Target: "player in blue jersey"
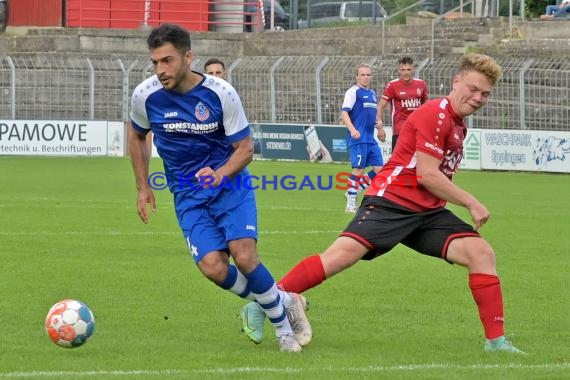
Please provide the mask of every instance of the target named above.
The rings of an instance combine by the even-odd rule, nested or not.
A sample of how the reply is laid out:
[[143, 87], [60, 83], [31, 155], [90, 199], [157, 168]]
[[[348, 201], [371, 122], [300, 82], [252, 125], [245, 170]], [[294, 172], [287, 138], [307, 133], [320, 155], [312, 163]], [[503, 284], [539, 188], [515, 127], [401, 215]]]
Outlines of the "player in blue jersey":
[[[350, 180], [351, 184], [345, 195], [347, 202], [345, 212], [355, 213], [357, 209], [356, 203], [358, 192], [364, 189], [369, 185], [371, 180], [383, 165], [383, 158], [379, 147], [374, 138], [375, 132], [380, 141], [385, 141], [386, 135], [381, 125], [376, 126], [377, 114], [377, 98], [374, 90], [369, 88], [372, 72], [370, 65], [360, 64], [356, 70], [356, 84], [346, 91], [342, 107], [341, 117], [344, 124], [348, 129], [348, 147], [352, 170]], [[370, 166], [374, 168], [363, 177], [364, 169]]]
[[146, 141], [146, 134], [152, 130], [157, 150], [163, 161], [169, 188], [173, 195], [176, 214], [190, 253], [203, 275], [220, 287], [243, 298], [257, 301], [275, 328], [279, 349], [286, 352], [300, 352], [301, 346], [293, 334], [299, 331], [297, 324], [308, 324], [303, 308], [304, 299], [300, 295], [279, 291], [271, 274], [260, 261], [256, 250], [257, 232], [257, 214], [254, 192], [244, 186], [237, 186], [236, 177], [248, 175], [246, 167], [253, 159], [253, 146], [250, 128], [239, 97], [234, 88], [223, 79], [191, 71], [192, 58], [190, 34], [176, 25], [166, 24], [152, 30], [147, 41], [155, 74], [138, 85], [132, 94], [131, 125], [128, 132], [129, 148], [138, 191], [137, 206], [139, 216], [145, 224], [149, 221], [148, 205], [155, 212], [155, 198], [148, 180], [148, 173], [150, 153]]

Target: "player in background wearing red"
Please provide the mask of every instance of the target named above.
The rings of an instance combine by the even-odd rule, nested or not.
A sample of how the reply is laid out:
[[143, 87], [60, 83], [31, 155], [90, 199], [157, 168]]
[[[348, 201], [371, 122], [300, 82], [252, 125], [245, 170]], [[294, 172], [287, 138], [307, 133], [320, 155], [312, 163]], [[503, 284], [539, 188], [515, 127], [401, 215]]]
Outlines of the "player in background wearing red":
[[[496, 270], [495, 253], [489, 244], [477, 231], [488, 221], [490, 214], [486, 207], [472, 195], [452, 182], [452, 177], [458, 169], [463, 153], [463, 141], [468, 131], [463, 119], [485, 105], [494, 86], [502, 74], [502, 69], [491, 57], [479, 54], [468, 54], [463, 57], [458, 72], [454, 77], [452, 89], [447, 97], [432, 100], [423, 105], [404, 122], [398, 144], [391, 157], [374, 179], [367, 191], [364, 199], [354, 218], [332, 245], [319, 255], [307, 256], [278, 282], [278, 287], [287, 291], [301, 293], [312, 288], [363, 259], [370, 260], [385, 254], [400, 243], [422, 254], [438, 258], [466, 267], [468, 271], [468, 283], [479, 312], [485, 335], [484, 351], [523, 353], [505, 338], [503, 300], [500, 281]], [[444, 206], [448, 202], [464, 207], [469, 211], [474, 226], [468, 225]]]
[[383, 92], [378, 109], [376, 125], [382, 127], [384, 111], [389, 103], [390, 104], [393, 130], [392, 141], [392, 151], [393, 153], [403, 123], [411, 113], [428, 100], [428, 89], [425, 81], [413, 77], [414, 72], [413, 59], [410, 57], [403, 57], [398, 61], [399, 69], [399, 78], [389, 81], [386, 85]]

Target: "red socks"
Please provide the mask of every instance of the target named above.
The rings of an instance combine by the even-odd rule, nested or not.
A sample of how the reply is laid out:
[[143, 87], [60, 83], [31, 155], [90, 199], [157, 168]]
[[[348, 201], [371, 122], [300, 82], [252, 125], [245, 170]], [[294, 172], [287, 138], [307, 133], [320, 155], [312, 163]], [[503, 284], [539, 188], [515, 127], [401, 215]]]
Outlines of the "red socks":
[[500, 282], [498, 276], [489, 274], [475, 273], [469, 274], [469, 286], [479, 311], [480, 318], [484, 328], [486, 339], [494, 339], [504, 335], [504, 317], [503, 300]]
[[[499, 276], [479, 273], [473, 273], [469, 275], [469, 286], [479, 311], [480, 318], [484, 328], [486, 339], [494, 339], [504, 335], [504, 315], [503, 300]], [[282, 290], [298, 293], [301, 293], [318, 285], [326, 279], [324, 268], [321, 259], [319, 255], [313, 255], [303, 259], [277, 283], [278, 287]]]
[[324, 281], [326, 277], [323, 265], [319, 255], [313, 255], [303, 259], [278, 282], [277, 285], [281, 290], [297, 293], [301, 293], [318, 285]]

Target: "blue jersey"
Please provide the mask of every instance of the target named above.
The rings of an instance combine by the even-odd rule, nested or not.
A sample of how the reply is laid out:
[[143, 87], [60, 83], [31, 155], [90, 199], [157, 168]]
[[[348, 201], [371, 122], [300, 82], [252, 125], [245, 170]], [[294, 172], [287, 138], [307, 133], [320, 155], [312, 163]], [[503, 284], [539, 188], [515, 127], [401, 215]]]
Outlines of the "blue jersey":
[[377, 110], [377, 100], [375, 91], [371, 89], [367, 89], [354, 85], [346, 91], [342, 107], [342, 110], [347, 112], [355, 128], [360, 132], [360, 139], [353, 139], [349, 132], [348, 141], [349, 146], [356, 144], [367, 143], [375, 143], [374, 137], [375, 133], [375, 126]]
[[155, 74], [137, 86], [133, 92], [131, 106], [131, 119], [133, 128], [143, 132], [153, 131], [157, 151], [162, 159], [170, 190], [176, 192], [190, 189], [196, 192], [208, 190], [201, 189], [194, 175], [200, 168], [209, 167], [215, 170], [222, 166], [229, 158], [234, 151], [232, 144], [249, 136], [251, 132], [240, 98], [233, 87], [223, 79], [204, 74], [204, 80], [199, 84], [184, 94], [165, 89]]

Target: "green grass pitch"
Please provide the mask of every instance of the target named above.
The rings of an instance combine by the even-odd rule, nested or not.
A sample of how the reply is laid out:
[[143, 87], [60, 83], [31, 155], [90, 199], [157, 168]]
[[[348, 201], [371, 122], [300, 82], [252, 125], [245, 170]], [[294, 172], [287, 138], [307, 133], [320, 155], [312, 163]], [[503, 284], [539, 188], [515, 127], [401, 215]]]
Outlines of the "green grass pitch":
[[[237, 313], [243, 301], [217, 288], [203, 277], [193, 263], [177, 225], [169, 191], [155, 191], [158, 209], [147, 226], [139, 221], [135, 206], [136, 192], [129, 160], [120, 158], [80, 158], [0, 157], [0, 379], [116, 379], [347, 379], [570, 379], [570, 176], [503, 172], [459, 172], [454, 180], [481, 200], [491, 212], [491, 218], [481, 231], [495, 249], [504, 291], [507, 335], [529, 356], [491, 355], [482, 352], [483, 333], [463, 268], [425, 257], [400, 246], [382, 258], [358, 264], [305, 294], [312, 304], [308, 314], [314, 329], [314, 341], [300, 354], [279, 354], [271, 326], [266, 323], [266, 340], [256, 347], [240, 334]], [[323, 191], [257, 190], [260, 238], [259, 254], [277, 279], [305, 256], [325, 249], [351, 218], [344, 211], [343, 191]], [[85, 346], [70, 350], [59, 348], [49, 341], [42, 325], [49, 306], [63, 298], [77, 298], [89, 304], [96, 318], [96, 333]], [[347, 165], [260, 161], [249, 166], [253, 174], [272, 176], [332, 175], [347, 170]], [[153, 159], [151, 171], [163, 170], [160, 162]], [[464, 219], [469, 217], [463, 209], [452, 206]]]

